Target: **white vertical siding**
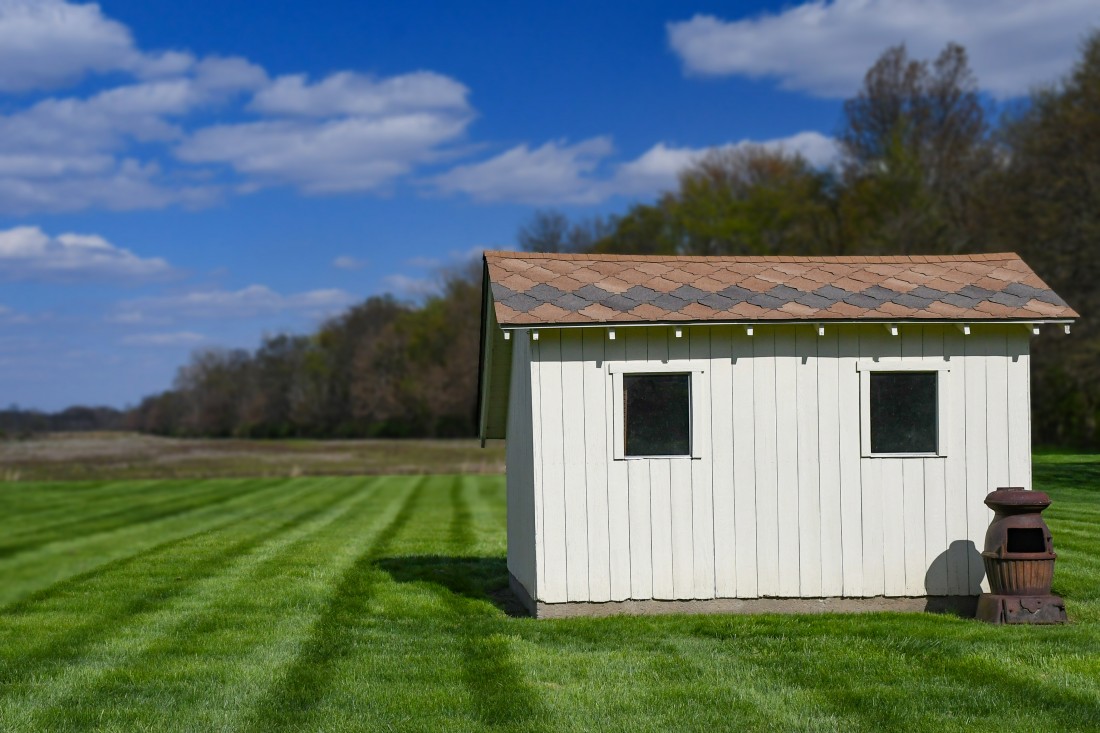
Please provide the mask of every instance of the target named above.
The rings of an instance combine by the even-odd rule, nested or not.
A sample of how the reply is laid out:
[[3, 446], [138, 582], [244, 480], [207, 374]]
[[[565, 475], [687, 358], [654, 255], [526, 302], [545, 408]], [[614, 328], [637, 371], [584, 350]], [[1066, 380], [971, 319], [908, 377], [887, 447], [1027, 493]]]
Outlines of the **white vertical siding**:
[[[567, 587], [568, 601], [590, 600], [589, 576], [593, 569], [589, 562], [588, 543], [587, 451], [586, 438], [587, 431], [597, 432], [598, 425], [589, 426], [584, 388], [583, 335], [579, 328], [557, 332], [560, 338], [561, 404], [579, 406], [582, 412], [581, 419], [565, 421], [563, 410], [562, 435], [563, 457], [562, 474], [564, 478], [563, 494]], [[547, 346], [553, 343], [554, 339], [547, 339]], [[569, 456], [571, 460], [564, 460], [564, 456]]]
[[[670, 327], [620, 327], [613, 342], [604, 329], [542, 329], [539, 342], [517, 332], [509, 425], [509, 567], [543, 601], [658, 599], [972, 594], [984, 579], [979, 553], [990, 516], [982, 500], [996, 485], [1030, 485], [1030, 430], [1028, 400], [1028, 334], [1021, 326], [979, 324], [968, 337], [951, 325], [902, 325], [898, 337], [877, 325], [828, 325], [824, 336], [806, 325], [757, 326], [753, 337], [734, 326], [691, 326], [677, 339]], [[606, 363], [690, 361], [709, 365], [693, 384], [707, 393], [706, 413], [694, 427], [693, 439], [705, 446], [700, 458], [614, 460], [611, 381]], [[946, 457], [861, 458], [859, 360], [872, 358], [947, 364], [940, 383], [948, 395]]]
[[532, 598], [537, 597], [535, 498], [535, 480], [531, 364], [529, 345], [525, 338], [518, 338], [512, 353], [509, 410], [507, 420], [506, 462], [507, 468], [507, 514], [508, 570], [524, 587]]
[[589, 600], [602, 602], [612, 599], [611, 570], [611, 549], [609, 515], [612, 499], [609, 495], [607, 423], [611, 413], [606, 410], [607, 380], [601, 370], [604, 357], [602, 331], [591, 329], [581, 329], [583, 363], [579, 366], [583, 382], [585, 471], [588, 568]]
[[798, 595], [804, 597], [818, 597], [822, 595], [822, 555], [821, 536], [822, 516], [819, 492], [820, 476], [820, 449], [818, 433], [819, 415], [818, 370], [818, 337], [816, 327], [797, 327], [794, 366], [797, 376], [795, 405], [797, 425], [797, 485], [799, 556], [799, 578]]
[[809, 401], [803, 402], [797, 391], [797, 366], [798, 362], [796, 334], [800, 327], [776, 328], [775, 332], [775, 385], [786, 392], [785, 399], [777, 389], [774, 401], [776, 417], [776, 465], [778, 544], [778, 596], [795, 597], [800, 596], [800, 529], [799, 494], [800, 480], [798, 414], [802, 411], [809, 412], [812, 405]]
[[[860, 456], [860, 416], [858, 410], [860, 390], [856, 367], [860, 352], [859, 327], [846, 325], [839, 328], [838, 358], [838, 421], [836, 430], [839, 434], [841, 499], [842, 568], [843, 596], [855, 597], [865, 595], [863, 550], [864, 544], [863, 499], [863, 473]], [[868, 519], [880, 527], [878, 512], [869, 515]]]
[[[628, 469], [625, 461], [613, 460], [615, 435], [613, 422], [611, 418], [613, 407], [613, 395], [602, 363], [597, 361], [595, 368], [598, 373], [597, 378], [603, 382], [605, 391], [603, 401], [606, 426], [606, 444], [605, 459], [607, 463], [608, 527], [610, 584], [611, 601], [623, 601], [632, 598], [632, 556], [630, 532], [632, 523], [630, 508]], [[621, 337], [613, 341], [607, 340], [603, 329], [593, 329], [592, 333], [598, 333], [603, 347], [603, 358], [610, 361], [625, 361], [625, 340]]]
[[[702, 380], [707, 392], [705, 403], [711, 409], [705, 420], [700, 420], [701, 430], [693, 439], [701, 441], [703, 445], [711, 446], [702, 459], [687, 462], [690, 474], [687, 478], [689, 497], [677, 497], [690, 508], [691, 523], [688, 529], [692, 560], [692, 583], [685, 597], [703, 599], [715, 597], [714, 497], [714, 461], [720, 459], [714, 445], [713, 412], [714, 400], [710, 395], [713, 391], [714, 370], [711, 360], [711, 341], [712, 329], [705, 327], [694, 327], [684, 330], [684, 340], [688, 341], [688, 359], [711, 362], [712, 367], [704, 373]], [[731, 454], [731, 449], [720, 451], [726, 460]], [[683, 357], [683, 352], [677, 352], [678, 357]]]
[[[948, 459], [938, 458], [923, 459], [924, 485], [922, 515], [924, 530], [924, 554], [925, 584], [914, 584], [911, 578], [909, 584], [910, 593], [916, 588], [916, 594], [947, 595], [950, 588], [947, 575], [947, 558], [942, 556], [946, 550], [948, 534], [946, 520], [947, 503], [946, 490], [946, 468]], [[923, 327], [922, 353], [925, 359], [942, 360], [945, 354], [944, 337], [944, 325], [928, 325]], [[950, 390], [950, 371], [940, 374], [944, 382], [939, 388]], [[950, 420], [947, 420], [948, 428], [950, 434]]]
[[708, 332], [710, 341], [711, 439], [713, 561], [713, 594], [717, 597], [735, 597], [737, 593], [737, 539], [734, 464], [736, 449], [734, 442], [734, 415], [732, 351], [733, 328], [729, 326], [701, 327], [692, 330], [693, 343]]

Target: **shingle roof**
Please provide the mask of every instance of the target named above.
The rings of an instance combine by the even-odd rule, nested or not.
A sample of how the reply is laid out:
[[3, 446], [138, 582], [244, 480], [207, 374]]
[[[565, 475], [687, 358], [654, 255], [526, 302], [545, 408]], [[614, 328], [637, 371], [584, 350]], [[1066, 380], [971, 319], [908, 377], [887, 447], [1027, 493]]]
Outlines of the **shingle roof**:
[[1075, 312], [1015, 254], [932, 256], [774, 257], [716, 257], [517, 253], [489, 251], [485, 253], [496, 317], [500, 326], [689, 321], [804, 321], [932, 319], [937, 320], [1035, 320], [1077, 318]]

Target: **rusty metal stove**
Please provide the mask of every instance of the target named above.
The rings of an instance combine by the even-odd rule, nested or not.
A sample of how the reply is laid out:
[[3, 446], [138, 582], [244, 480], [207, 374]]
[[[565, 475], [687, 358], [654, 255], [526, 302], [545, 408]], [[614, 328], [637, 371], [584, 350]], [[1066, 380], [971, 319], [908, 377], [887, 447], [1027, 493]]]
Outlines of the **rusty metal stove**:
[[996, 513], [985, 537], [985, 548], [982, 555], [991, 591], [979, 597], [976, 618], [995, 624], [1040, 624], [1063, 623], [1067, 621], [1063, 599], [1050, 593], [1056, 556], [1053, 550], [1051, 532], [1040, 514], [1052, 502], [1045, 493], [1017, 488], [999, 488], [986, 496], [985, 503]]

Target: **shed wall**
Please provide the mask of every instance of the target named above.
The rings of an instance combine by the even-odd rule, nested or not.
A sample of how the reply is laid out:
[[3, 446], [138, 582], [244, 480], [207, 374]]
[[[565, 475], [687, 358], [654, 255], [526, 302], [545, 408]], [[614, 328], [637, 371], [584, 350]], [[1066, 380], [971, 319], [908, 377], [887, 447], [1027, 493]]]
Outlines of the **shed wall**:
[[512, 576], [522, 584], [532, 599], [537, 597], [535, 514], [541, 510], [535, 502], [535, 477], [531, 386], [532, 386], [531, 351], [528, 338], [514, 339], [514, 346], [511, 350], [512, 365], [509, 389], [506, 454], [507, 476], [507, 515], [508, 569]]
[[[604, 329], [541, 329], [538, 342], [517, 331], [508, 438], [509, 504], [509, 568], [543, 602], [713, 598], [976, 595], [985, 582], [979, 553], [991, 514], [981, 500], [997, 485], [1031, 486], [1028, 333], [1021, 325], [975, 325], [968, 337], [950, 325], [903, 325], [895, 338], [881, 325], [828, 325], [823, 337], [810, 325], [757, 326], [752, 337], [734, 326], [686, 326], [680, 339], [667, 327], [627, 327], [610, 341]], [[707, 360], [703, 429], [693, 439], [708, 443], [702, 458], [613, 460], [612, 399], [606, 361], [675, 361]], [[947, 360], [944, 385], [950, 390], [947, 457], [861, 458], [858, 359]], [[535, 572], [537, 592], [523, 578]]]

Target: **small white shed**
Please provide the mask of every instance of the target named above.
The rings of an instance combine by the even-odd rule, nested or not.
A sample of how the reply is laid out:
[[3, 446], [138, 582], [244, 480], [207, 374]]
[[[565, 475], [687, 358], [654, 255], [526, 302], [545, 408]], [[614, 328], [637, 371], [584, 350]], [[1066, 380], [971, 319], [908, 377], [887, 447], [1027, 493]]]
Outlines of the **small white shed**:
[[1031, 487], [1029, 339], [1041, 326], [1068, 330], [1076, 314], [1015, 254], [907, 257], [660, 257], [486, 252], [479, 397], [481, 438], [507, 440], [508, 567], [514, 590], [536, 616], [635, 612], [906, 609], [948, 607], [970, 610], [985, 581], [980, 551], [991, 514], [982, 499], [998, 486]]

